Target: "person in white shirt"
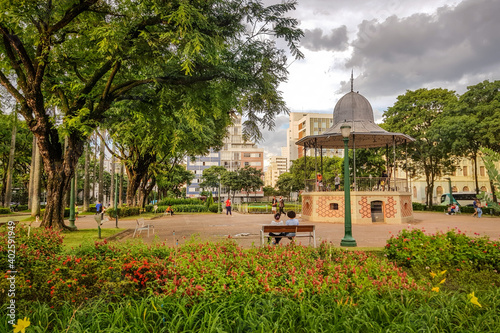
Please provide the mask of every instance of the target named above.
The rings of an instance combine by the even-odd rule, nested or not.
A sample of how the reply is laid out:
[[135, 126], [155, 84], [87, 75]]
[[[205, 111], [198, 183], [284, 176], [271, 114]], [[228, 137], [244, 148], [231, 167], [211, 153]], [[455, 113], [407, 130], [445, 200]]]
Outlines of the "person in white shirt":
[[[277, 236], [283, 236], [286, 234], [284, 233], [274, 233], [270, 232], [269, 235], [268, 241], [271, 242], [272, 238], [275, 237], [275, 241], [273, 241], [272, 245], [278, 245], [282, 238]], [[275, 220], [271, 221], [271, 225], [284, 225], [283, 221], [280, 220], [281, 216], [278, 212], [277, 214], [274, 215], [274, 219]]]
[[[289, 218], [290, 219], [285, 222], [286, 225], [290, 225], [294, 226], [294, 225], [298, 226], [299, 224], [299, 220], [294, 217], [296, 217], [296, 213], [294, 211], [290, 211], [286, 214]], [[294, 233], [285, 233], [285, 236], [289, 238], [291, 241], [293, 236], [294, 238], [296, 234]]]

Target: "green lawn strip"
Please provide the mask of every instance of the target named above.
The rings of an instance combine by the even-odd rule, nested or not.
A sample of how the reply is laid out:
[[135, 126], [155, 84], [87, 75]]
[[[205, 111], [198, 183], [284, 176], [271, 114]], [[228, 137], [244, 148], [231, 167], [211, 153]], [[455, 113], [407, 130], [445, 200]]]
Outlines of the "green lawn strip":
[[63, 245], [64, 249], [68, 250], [72, 248], [75, 248], [85, 243], [92, 243], [95, 241], [101, 241], [127, 229], [121, 229], [111, 228], [109, 229], [101, 229], [101, 239], [98, 238], [98, 229], [85, 229], [74, 231], [63, 231], [62, 234], [64, 236]]

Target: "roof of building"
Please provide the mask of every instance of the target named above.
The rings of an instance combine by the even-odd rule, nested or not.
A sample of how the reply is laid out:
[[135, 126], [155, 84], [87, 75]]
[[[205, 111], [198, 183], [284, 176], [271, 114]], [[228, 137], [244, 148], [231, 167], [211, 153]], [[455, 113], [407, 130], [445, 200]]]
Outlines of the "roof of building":
[[351, 76], [351, 91], [342, 97], [337, 103], [334, 109], [333, 116], [333, 125], [322, 134], [307, 136], [296, 142], [297, 145], [310, 147], [337, 148], [344, 148], [343, 139], [340, 128], [345, 125], [351, 126], [351, 133], [349, 139], [349, 148], [368, 148], [381, 147], [394, 144], [398, 145], [407, 142], [414, 141], [413, 137], [400, 133], [394, 133], [386, 131], [374, 122], [373, 110], [368, 100], [363, 96], [357, 92], [353, 92], [353, 79]]

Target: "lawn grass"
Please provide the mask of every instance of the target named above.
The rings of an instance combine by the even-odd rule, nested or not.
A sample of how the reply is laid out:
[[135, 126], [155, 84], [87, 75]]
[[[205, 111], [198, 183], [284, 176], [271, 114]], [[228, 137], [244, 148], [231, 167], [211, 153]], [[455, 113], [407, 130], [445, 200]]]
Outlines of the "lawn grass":
[[79, 245], [87, 243], [92, 243], [95, 241], [103, 240], [127, 229], [114, 228], [109, 229], [101, 229], [101, 239], [98, 238], [98, 229], [85, 229], [74, 231], [63, 231], [62, 234], [64, 236], [63, 245], [64, 249], [67, 250], [78, 247]]

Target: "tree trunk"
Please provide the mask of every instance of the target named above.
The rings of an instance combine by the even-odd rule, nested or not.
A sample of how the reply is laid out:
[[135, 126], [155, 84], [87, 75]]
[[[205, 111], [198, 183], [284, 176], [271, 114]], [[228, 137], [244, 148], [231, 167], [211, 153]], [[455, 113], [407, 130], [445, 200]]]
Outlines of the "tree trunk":
[[83, 211], [89, 211], [90, 200], [89, 199], [89, 190], [90, 186], [89, 177], [89, 162], [90, 158], [89, 143], [85, 143], [85, 154], [84, 175], [84, 179], [83, 200]]
[[34, 175], [35, 155], [37, 150], [36, 143], [36, 137], [33, 135], [32, 149], [32, 153], [30, 171], [29, 186], [28, 203], [28, 207], [30, 210], [32, 205], [33, 191]]
[[35, 147], [34, 171], [33, 176], [33, 187], [31, 205], [31, 216], [34, 217], [40, 214], [40, 195], [41, 173], [41, 157], [40, 150], [37, 143]]
[[94, 153], [94, 160], [93, 179], [93, 190], [92, 194], [94, 203], [96, 202], [98, 190], [97, 192], [97, 182], [98, 180], [97, 173], [98, 149], [98, 143], [97, 145], [98, 139], [97, 141], [98, 136], [99, 135], [95, 134]]
[[492, 199], [494, 203], [497, 203], [496, 189], [493, 181], [490, 178], [490, 185], [492, 193]]
[[156, 181], [155, 177], [152, 176], [151, 178], [151, 182], [147, 183], [147, 181], [149, 177], [145, 177], [143, 181], [145, 181], [145, 182], [144, 186], [141, 186], [142, 197], [141, 200], [141, 208], [145, 208], [146, 203], [147, 199], [152, 191], [155, 185], [156, 185]]
[[17, 105], [16, 107], [14, 117], [12, 132], [11, 140], [11, 144], [10, 148], [8, 165], [7, 170], [7, 177], [5, 194], [4, 207], [10, 207], [11, 200], [12, 196], [12, 186], [13, 170], [14, 162], [15, 146], [17, 130]]
[[[115, 207], [114, 195], [115, 189], [115, 159], [114, 155], [112, 155], [111, 164], [111, 175], [110, 202], [110, 206], [114, 207], [115, 210], [118, 207]], [[114, 150], [114, 145], [113, 147], [113, 152]]]
[[103, 204], [104, 204], [103, 199], [104, 201], [104, 180], [103, 178], [104, 166], [105, 148], [104, 139], [103, 139], [105, 135], [105, 130], [102, 130], [101, 133], [102, 136], [100, 144], [100, 148], [99, 169], [99, 187], [98, 200]]

